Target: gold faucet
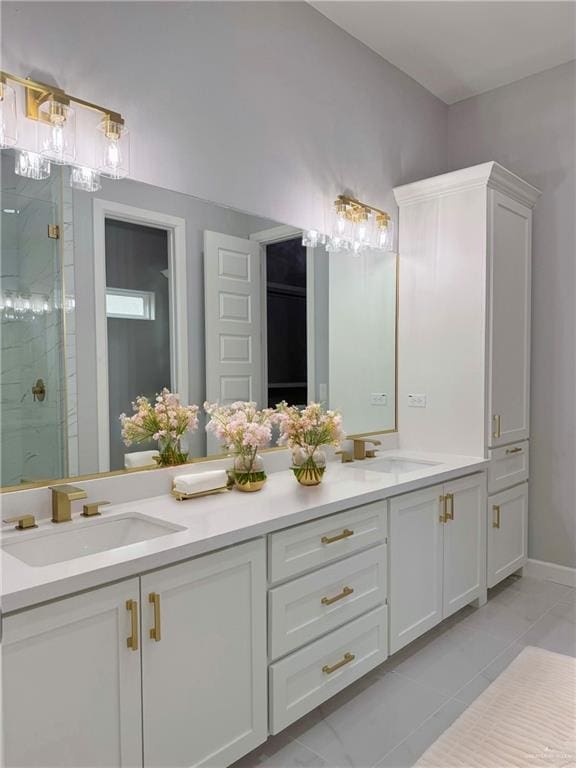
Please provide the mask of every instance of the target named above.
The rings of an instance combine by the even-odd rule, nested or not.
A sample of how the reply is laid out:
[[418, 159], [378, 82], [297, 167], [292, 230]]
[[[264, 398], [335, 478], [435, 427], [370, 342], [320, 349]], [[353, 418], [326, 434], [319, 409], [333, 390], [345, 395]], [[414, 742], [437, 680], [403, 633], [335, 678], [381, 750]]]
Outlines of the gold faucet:
[[52, 522], [59, 523], [71, 521], [71, 502], [73, 501], [87, 498], [87, 493], [83, 489], [67, 484], [51, 487], [52, 495]]
[[380, 445], [381, 441], [374, 439], [355, 438], [357, 439], [353, 439], [353, 456], [355, 460], [363, 460], [367, 458], [374, 458], [375, 454], [375, 449], [366, 450], [366, 444], [368, 443], [374, 446]]

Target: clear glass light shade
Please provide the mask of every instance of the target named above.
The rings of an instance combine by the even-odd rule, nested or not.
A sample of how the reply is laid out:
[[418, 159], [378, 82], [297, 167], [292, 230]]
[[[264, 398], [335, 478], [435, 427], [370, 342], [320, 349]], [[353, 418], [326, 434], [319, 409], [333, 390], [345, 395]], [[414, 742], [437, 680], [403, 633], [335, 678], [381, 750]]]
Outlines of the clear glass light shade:
[[0, 148], [13, 147], [17, 141], [16, 97], [14, 89], [4, 83], [0, 82]]
[[16, 152], [15, 165], [15, 174], [35, 180], [42, 180], [50, 177], [51, 165], [48, 158], [36, 153], [22, 150]]
[[82, 166], [76, 166], [71, 169], [70, 178], [70, 187], [87, 192], [95, 192], [101, 189], [101, 182], [99, 174], [94, 169]]
[[377, 248], [384, 251], [392, 251], [394, 244], [394, 234], [393, 221], [389, 220], [385, 226], [379, 226], [378, 231]]
[[310, 230], [303, 232], [302, 241], [303, 246], [315, 248], [326, 243], [326, 236], [316, 230]]
[[74, 161], [76, 148], [76, 130], [75, 111], [68, 106], [54, 100], [50, 99], [40, 105], [39, 109], [38, 136], [40, 153], [56, 164], [67, 164]]
[[99, 161], [97, 167], [99, 173], [104, 176], [115, 179], [125, 178], [130, 173], [130, 137], [123, 125], [109, 118], [105, 118], [100, 125], [100, 144], [98, 154]]

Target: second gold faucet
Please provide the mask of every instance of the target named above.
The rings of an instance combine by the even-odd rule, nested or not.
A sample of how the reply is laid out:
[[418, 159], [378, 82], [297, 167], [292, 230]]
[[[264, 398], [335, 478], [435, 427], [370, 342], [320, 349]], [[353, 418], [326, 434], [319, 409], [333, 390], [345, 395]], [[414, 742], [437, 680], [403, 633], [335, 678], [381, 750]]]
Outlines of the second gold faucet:
[[49, 488], [52, 492], [52, 522], [58, 523], [71, 521], [71, 502], [87, 498], [87, 493], [83, 489], [67, 484], [56, 486]]

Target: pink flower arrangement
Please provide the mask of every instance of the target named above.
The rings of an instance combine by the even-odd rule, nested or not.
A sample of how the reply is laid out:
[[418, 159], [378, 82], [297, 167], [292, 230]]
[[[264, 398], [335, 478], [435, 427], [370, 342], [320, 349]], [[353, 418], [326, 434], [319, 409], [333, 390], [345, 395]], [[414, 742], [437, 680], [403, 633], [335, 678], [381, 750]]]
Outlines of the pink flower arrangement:
[[272, 421], [273, 409], [266, 409], [258, 410], [255, 402], [236, 402], [228, 406], [205, 402], [204, 409], [210, 417], [206, 429], [214, 434], [228, 450], [242, 459], [236, 466], [243, 466], [245, 472], [250, 473], [255, 472], [257, 452], [268, 445], [272, 436]]
[[335, 410], [324, 410], [322, 404], [313, 402], [303, 409], [293, 406], [288, 406], [286, 402], [278, 403], [273, 419], [279, 427], [280, 433], [277, 445], [285, 445], [292, 449], [299, 448], [315, 448], [325, 445], [338, 446], [344, 438], [341, 415]]
[[198, 406], [193, 404], [185, 406], [181, 404], [178, 396], [165, 388], [157, 396], [153, 405], [147, 397], [139, 396], [132, 404], [134, 415], [128, 416], [121, 414], [119, 418], [122, 426], [122, 435], [125, 445], [129, 446], [134, 443], [139, 443], [152, 439], [160, 442], [160, 455], [162, 464], [184, 463], [187, 459], [187, 454], [182, 453], [180, 446], [180, 439], [187, 431], [195, 431], [198, 427]]

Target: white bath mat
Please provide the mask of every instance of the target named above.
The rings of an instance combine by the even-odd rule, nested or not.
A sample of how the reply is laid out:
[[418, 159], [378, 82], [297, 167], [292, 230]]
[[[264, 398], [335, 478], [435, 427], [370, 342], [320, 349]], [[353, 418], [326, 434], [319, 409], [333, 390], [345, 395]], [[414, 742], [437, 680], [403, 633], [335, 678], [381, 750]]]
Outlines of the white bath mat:
[[537, 648], [527, 646], [510, 665], [437, 740], [424, 754], [416, 764], [417, 768], [570, 768], [576, 766], [576, 659]]

